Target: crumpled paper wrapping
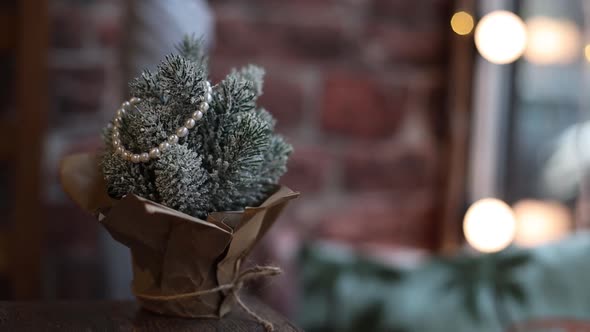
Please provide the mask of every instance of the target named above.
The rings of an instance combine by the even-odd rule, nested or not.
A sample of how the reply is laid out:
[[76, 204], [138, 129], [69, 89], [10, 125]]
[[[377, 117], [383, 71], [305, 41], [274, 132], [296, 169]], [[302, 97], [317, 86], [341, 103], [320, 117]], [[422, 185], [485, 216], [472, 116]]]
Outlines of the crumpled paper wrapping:
[[[240, 271], [240, 266], [251, 250], [275, 221], [288, 202], [300, 194], [286, 187], [281, 187], [258, 207], [247, 207], [244, 211], [226, 212], [216, 212], [209, 214], [206, 221], [190, 216], [141, 197], [130, 194], [119, 200], [112, 199], [107, 195], [105, 182], [99, 167], [99, 157], [95, 154], [77, 154], [66, 157], [62, 162], [60, 173], [63, 189], [79, 206], [95, 215], [115, 240], [125, 245], [131, 250], [133, 261], [133, 275], [132, 288], [134, 293], [153, 297], [175, 295], [210, 289], [233, 282]], [[158, 313], [186, 317], [200, 317], [221, 318], [230, 311], [235, 299], [226, 292], [213, 292], [202, 296], [163, 301], [136, 297], [143, 308]]]

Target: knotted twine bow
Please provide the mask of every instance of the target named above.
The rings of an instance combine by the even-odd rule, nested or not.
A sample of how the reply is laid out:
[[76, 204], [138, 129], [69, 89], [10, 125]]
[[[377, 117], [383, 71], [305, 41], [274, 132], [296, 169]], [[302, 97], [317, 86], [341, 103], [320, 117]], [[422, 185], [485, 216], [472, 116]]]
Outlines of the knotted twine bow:
[[228, 291], [228, 295], [233, 297], [236, 302], [242, 309], [259, 323], [265, 327], [266, 331], [274, 331], [274, 328], [271, 322], [261, 317], [249, 308], [240, 298], [239, 293], [245, 282], [263, 277], [269, 277], [276, 276], [282, 273], [281, 268], [270, 266], [258, 266], [247, 269], [236, 276], [232, 282], [209, 289], [180, 294], [168, 295], [154, 295], [140, 294], [134, 293], [137, 297], [148, 300], [165, 301], [176, 300], [202, 296], [217, 292]]

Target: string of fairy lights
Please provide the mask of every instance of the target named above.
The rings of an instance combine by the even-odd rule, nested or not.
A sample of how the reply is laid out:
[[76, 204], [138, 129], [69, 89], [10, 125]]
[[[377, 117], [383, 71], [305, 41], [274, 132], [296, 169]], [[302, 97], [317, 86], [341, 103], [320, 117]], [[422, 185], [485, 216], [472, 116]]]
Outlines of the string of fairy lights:
[[[574, 63], [583, 57], [590, 63], [590, 44], [584, 44], [581, 31], [575, 23], [567, 19], [542, 16], [530, 17], [525, 21], [511, 11], [492, 11], [476, 22], [472, 14], [464, 11], [455, 12], [450, 21], [451, 29], [458, 35], [467, 37], [472, 34], [478, 53], [489, 62], [500, 65], [510, 64], [521, 58], [534, 65], [560, 65]], [[498, 252], [513, 243], [523, 246], [534, 246], [557, 240], [569, 234], [573, 225], [573, 217], [569, 209], [560, 202], [541, 200], [522, 200], [511, 206], [496, 198], [486, 198], [474, 202], [466, 212], [463, 222], [463, 232], [469, 245], [480, 252]]]
[[528, 62], [539, 65], [568, 64], [576, 61], [581, 57], [585, 57], [590, 63], [590, 44], [584, 44], [582, 34], [576, 23], [568, 19], [543, 16], [530, 17], [524, 20], [514, 13], [507, 11], [501, 10], [491, 12], [485, 15], [476, 23], [472, 14], [464, 11], [456, 12], [452, 17], [450, 23], [452, 29], [457, 35], [466, 36], [473, 34], [476, 47], [480, 55], [487, 60], [496, 64], [509, 64], [524, 56]]

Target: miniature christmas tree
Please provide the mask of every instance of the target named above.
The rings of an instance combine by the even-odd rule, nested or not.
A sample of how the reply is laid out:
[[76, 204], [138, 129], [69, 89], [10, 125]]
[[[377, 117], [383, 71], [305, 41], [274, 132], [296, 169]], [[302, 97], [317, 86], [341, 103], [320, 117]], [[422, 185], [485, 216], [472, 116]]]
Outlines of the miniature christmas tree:
[[110, 196], [117, 199], [132, 193], [193, 216], [203, 218], [210, 212], [241, 210], [248, 206], [257, 206], [275, 190], [279, 179], [286, 171], [286, 163], [292, 148], [281, 136], [274, 133], [275, 120], [271, 114], [256, 104], [262, 93], [264, 70], [255, 66], [249, 66], [239, 70], [234, 70], [222, 81], [211, 89], [208, 80], [207, 60], [201, 52], [198, 40], [187, 36], [178, 47], [178, 54], [168, 56], [153, 72], [147, 70], [129, 84], [134, 98], [124, 103], [117, 116], [104, 131], [105, 150], [102, 156], [102, 169]]
[[142, 308], [157, 313], [188, 318], [222, 318], [237, 304], [270, 332], [273, 324], [248, 308], [238, 294], [244, 283], [257, 278], [276, 276], [282, 271], [274, 266], [259, 266], [243, 269], [242, 264], [250, 252], [276, 220], [289, 201], [300, 195], [277, 182], [286, 171], [286, 161], [292, 149], [274, 130], [275, 120], [269, 113], [255, 104], [262, 93], [263, 69], [253, 66], [233, 71], [213, 88], [208, 80], [207, 65], [197, 40], [187, 37], [178, 47], [178, 54], [169, 56], [153, 71], [145, 71], [130, 83], [132, 98], [122, 103], [114, 118], [103, 132], [106, 147], [99, 153], [82, 153], [65, 157], [61, 164], [60, 173], [64, 190], [82, 208], [98, 217], [101, 223], [114, 239], [131, 249], [133, 272], [132, 291]]

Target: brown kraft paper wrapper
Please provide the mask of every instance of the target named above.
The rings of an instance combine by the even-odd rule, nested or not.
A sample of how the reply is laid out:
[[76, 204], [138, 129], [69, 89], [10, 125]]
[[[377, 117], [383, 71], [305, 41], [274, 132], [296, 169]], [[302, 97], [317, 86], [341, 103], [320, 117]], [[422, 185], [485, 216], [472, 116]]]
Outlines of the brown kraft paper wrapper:
[[[60, 170], [61, 181], [65, 191], [79, 206], [95, 215], [115, 240], [125, 245], [131, 250], [133, 261], [133, 274], [132, 289], [133, 293], [157, 297], [190, 293], [201, 290], [206, 291], [235, 281], [238, 275], [241, 264], [251, 250], [275, 221], [288, 202], [300, 194], [286, 187], [281, 187], [258, 207], [247, 207], [244, 211], [228, 212], [216, 212], [209, 214], [206, 221], [188, 215], [135, 195], [130, 194], [119, 200], [111, 199], [107, 194], [104, 179], [99, 168], [99, 157], [95, 154], [77, 154], [66, 157], [62, 162]], [[186, 297], [164, 301], [147, 299], [136, 296], [142, 307], [153, 312], [175, 316], [221, 318], [231, 310], [235, 298], [220, 290], [195, 297]]]

